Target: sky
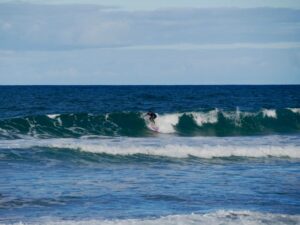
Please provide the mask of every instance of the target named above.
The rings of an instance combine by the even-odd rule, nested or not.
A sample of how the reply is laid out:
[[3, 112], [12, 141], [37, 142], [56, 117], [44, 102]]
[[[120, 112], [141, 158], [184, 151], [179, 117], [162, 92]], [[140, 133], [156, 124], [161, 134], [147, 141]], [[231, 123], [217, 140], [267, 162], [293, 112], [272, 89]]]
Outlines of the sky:
[[246, 1], [222, 0], [209, 1], [191, 0], [182, 1], [178, 0], [127, 1], [115, 0], [106, 1], [100, 0], [16, 0], [0, 0], [0, 84], [30, 84], [85, 84], [114, 84], [119, 85], [158, 84], [162, 85], [183, 84], [300, 84], [300, 1], [294, 0], [279, 1], [275, 0]]
[[133, 0], [17, 0], [13, 1], [7, 0], [2, 0], [2, 2], [23, 2], [41, 4], [93, 4], [105, 6], [112, 6], [129, 10], [152, 10], [164, 8], [183, 8], [181, 7], [197, 8], [225, 7], [254, 8], [252, 7], [275, 7], [300, 9], [300, 2], [297, 0], [153, 0], [149, 1]]

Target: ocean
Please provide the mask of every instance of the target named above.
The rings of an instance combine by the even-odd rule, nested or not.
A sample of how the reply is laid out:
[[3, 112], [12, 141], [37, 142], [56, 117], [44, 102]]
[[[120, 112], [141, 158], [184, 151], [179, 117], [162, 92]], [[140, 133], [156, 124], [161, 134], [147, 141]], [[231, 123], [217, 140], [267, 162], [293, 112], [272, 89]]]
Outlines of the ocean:
[[[227, 86], [198, 86], [0, 86], [0, 224], [110, 224], [185, 224], [300, 224], [300, 85], [245, 86], [241, 85]], [[149, 129], [150, 123], [146, 115], [149, 110], [158, 114], [155, 122], [158, 132]]]

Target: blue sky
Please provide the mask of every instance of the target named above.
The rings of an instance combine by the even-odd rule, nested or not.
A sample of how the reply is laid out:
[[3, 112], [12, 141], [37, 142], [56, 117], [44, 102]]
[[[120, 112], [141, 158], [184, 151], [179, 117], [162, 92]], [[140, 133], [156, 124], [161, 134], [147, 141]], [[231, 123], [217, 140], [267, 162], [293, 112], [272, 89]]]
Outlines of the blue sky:
[[177, 0], [169, 1], [122, 1], [118, 0], [104, 1], [55, 0], [7, 1], [1, 0], [0, 5], [0, 84], [300, 84], [300, 1], [199, 1], [193, 0], [181, 1]]

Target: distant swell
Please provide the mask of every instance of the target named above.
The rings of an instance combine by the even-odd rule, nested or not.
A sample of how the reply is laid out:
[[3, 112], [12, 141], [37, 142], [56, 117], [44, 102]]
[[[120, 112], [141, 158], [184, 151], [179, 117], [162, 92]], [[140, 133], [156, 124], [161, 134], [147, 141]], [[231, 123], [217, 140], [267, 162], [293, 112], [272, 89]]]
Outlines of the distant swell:
[[[294, 108], [292, 109], [263, 109], [257, 112], [225, 111], [219, 109], [180, 113], [158, 114], [156, 121], [159, 133], [165, 133], [183, 136], [240, 136], [251, 135], [296, 133], [300, 132], [300, 108]], [[70, 137], [74, 138], [87, 135], [108, 136], [124, 136], [141, 137], [158, 135], [148, 128], [147, 120], [144, 119], [146, 113], [138, 112], [121, 112], [96, 115], [86, 113], [64, 114], [38, 115], [4, 119], [0, 120], [0, 139], [12, 139], [21, 138], [27, 136], [42, 138], [49, 138], [58, 137], [65, 138]]]

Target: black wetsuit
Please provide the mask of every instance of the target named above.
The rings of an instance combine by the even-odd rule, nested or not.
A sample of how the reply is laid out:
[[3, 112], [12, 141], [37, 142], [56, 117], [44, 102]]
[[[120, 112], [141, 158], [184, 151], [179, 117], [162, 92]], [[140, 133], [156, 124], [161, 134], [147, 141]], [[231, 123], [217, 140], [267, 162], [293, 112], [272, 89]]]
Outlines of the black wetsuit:
[[147, 115], [149, 116], [149, 120], [155, 123], [155, 121], [154, 121], [157, 117], [157, 115], [156, 114], [152, 112], [148, 112]]

